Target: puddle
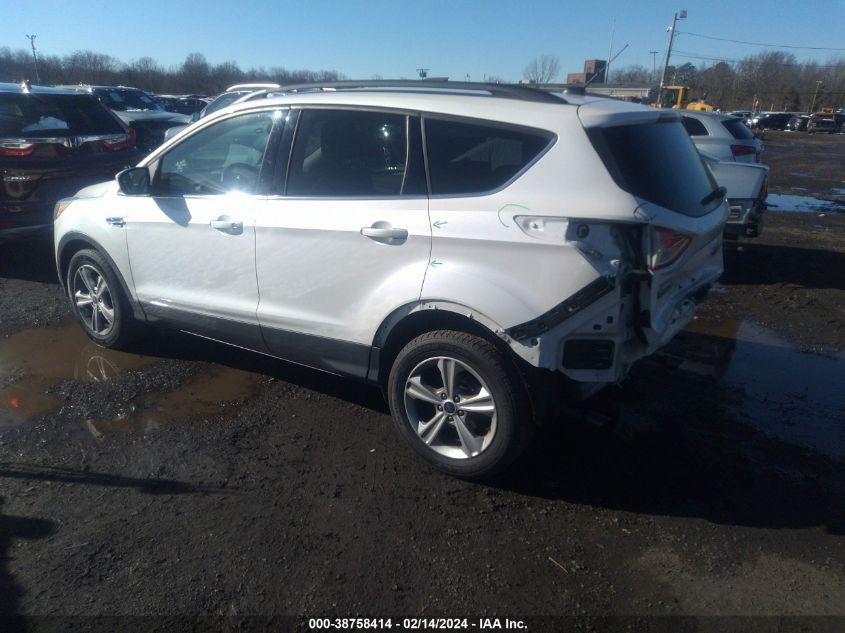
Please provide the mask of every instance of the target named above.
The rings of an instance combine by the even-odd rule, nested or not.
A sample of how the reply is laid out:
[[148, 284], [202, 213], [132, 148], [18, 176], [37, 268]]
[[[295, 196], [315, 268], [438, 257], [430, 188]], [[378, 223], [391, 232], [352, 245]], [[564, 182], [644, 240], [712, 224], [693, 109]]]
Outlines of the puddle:
[[[59, 408], [62, 402], [48, 391], [66, 380], [82, 382], [105, 382], [123, 373], [159, 362], [159, 358], [126, 353], [101, 348], [89, 340], [73, 321], [55, 327], [24, 330], [6, 339], [0, 339], [0, 431], [22, 424]], [[168, 420], [190, 416], [209, 416], [234, 411], [241, 402], [255, 394], [263, 375], [211, 364], [172, 391], [148, 394], [125, 404], [120, 413], [112, 418], [86, 421], [86, 427], [96, 437], [119, 432], [146, 433], [165, 425]]]
[[767, 199], [768, 211], [781, 212], [833, 213], [845, 213], [845, 203], [836, 201], [824, 200], [810, 196], [786, 194], [779, 194], [769, 193]]
[[154, 363], [158, 359], [104, 349], [96, 345], [87, 338], [76, 323], [70, 322], [56, 327], [24, 330], [6, 339], [0, 339], [0, 430], [12, 427], [56, 409], [61, 405], [60, 401], [48, 393], [51, 388], [66, 380], [75, 380], [85, 382], [102, 382], [107, 381], [122, 373]]
[[845, 459], [845, 377], [845, 353], [834, 358], [801, 352], [766, 328], [750, 322], [730, 321], [714, 325], [693, 321], [683, 335], [665, 352], [666, 356], [679, 363], [678, 368], [689, 372], [718, 378], [727, 395], [739, 394], [739, 402], [731, 405], [731, 413], [740, 422], [750, 425], [766, 434], [787, 442], [809, 448], [818, 453], [837, 459]]
[[199, 417], [217, 415], [233, 412], [247, 399], [255, 395], [264, 376], [259, 374], [218, 365], [211, 365], [205, 370], [186, 381], [173, 391], [152, 394], [142, 397], [139, 402], [128, 405], [127, 410], [110, 419], [88, 420], [85, 425], [93, 435], [98, 438], [111, 433], [148, 433], [162, 427], [171, 419], [190, 416]]

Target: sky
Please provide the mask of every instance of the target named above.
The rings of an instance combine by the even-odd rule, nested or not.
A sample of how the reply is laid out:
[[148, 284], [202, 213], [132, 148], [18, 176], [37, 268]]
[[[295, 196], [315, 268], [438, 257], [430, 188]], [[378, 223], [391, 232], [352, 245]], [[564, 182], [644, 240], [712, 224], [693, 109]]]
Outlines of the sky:
[[29, 48], [27, 35], [36, 34], [35, 45], [40, 54], [60, 56], [78, 50], [93, 50], [127, 62], [148, 55], [165, 67], [180, 65], [188, 53], [200, 52], [213, 64], [234, 60], [243, 69], [257, 67], [337, 71], [351, 78], [415, 78], [419, 67], [429, 68], [429, 75], [479, 81], [491, 76], [516, 82], [531, 59], [547, 53], [560, 59], [561, 74], [582, 71], [584, 59], [608, 59], [611, 46], [615, 55], [627, 44], [611, 68], [637, 65], [660, 68], [668, 40], [667, 29], [675, 12], [686, 9], [688, 17], [678, 23], [672, 63], [713, 64], [693, 57], [738, 59], [776, 46], [761, 47], [699, 37], [703, 36], [776, 45], [840, 50], [778, 49], [795, 54], [799, 61], [845, 58], [845, 0], [767, 0], [763, 3], [713, 0], [694, 2], [617, 0], [569, 2], [562, 0], [207, 0], [187, 2], [179, 0], [0, 0], [0, 47]]

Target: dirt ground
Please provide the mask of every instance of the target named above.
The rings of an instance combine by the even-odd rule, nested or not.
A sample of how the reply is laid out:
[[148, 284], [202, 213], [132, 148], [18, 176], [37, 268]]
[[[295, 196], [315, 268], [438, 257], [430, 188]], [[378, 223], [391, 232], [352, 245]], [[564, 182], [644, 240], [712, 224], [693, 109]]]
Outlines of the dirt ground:
[[[726, 247], [726, 274], [685, 332], [659, 354], [638, 364], [629, 379], [551, 425], [516, 468], [488, 485], [466, 483], [432, 472], [400, 442], [377, 390], [176, 333], [153, 335], [129, 355], [91, 346], [71, 322], [52, 266], [49, 240], [12, 241], [0, 249], [0, 614], [34, 616], [65, 615], [221, 616], [220, 629], [239, 630], [231, 621], [242, 616], [629, 616], [634, 620], [566, 621], [578, 630], [643, 630], [656, 622], [648, 616], [840, 616], [836, 619], [659, 621], [668, 630], [744, 630], [776, 624], [783, 630], [841, 630], [845, 608], [845, 215], [769, 212], [762, 237]], [[826, 194], [842, 185], [841, 157], [808, 177], [803, 166], [820, 166], [813, 156], [842, 156], [845, 136], [769, 135], [764, 156], [772, 166], [772, 190]], [[14, 624], [38, 629], [44, 619]]]

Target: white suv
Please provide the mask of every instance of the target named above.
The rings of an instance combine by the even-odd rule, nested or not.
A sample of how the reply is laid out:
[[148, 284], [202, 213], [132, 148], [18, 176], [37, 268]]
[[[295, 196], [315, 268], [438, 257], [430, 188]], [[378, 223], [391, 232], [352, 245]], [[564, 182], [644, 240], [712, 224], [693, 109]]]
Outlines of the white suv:
[[89, 337], [104, 346], [120, 347], [137, 331], [139, 322], [165, 322], [194, 333], [334, 373], [381, 384], [399, 431], [424, 459], [450, 474], [477, 479], [501, 470], [517, 456], [530, 437], [549, 394], [539, 384], [580, 385], [582, 394], [623, 378], [633, 362], [663, 345], [690, 319], [696, 303], [722, 272], [722, 233], [727, 213], [723, 192], [709, 175], [676, 113], [593, 97], [549, 94], [521, 87], [403, 82], [357, 84], [347, 82], [238, 103], [196, 123], [112, 182], [88, 188], [56, 206], [55, 241], [58, 270], [76, 315]]

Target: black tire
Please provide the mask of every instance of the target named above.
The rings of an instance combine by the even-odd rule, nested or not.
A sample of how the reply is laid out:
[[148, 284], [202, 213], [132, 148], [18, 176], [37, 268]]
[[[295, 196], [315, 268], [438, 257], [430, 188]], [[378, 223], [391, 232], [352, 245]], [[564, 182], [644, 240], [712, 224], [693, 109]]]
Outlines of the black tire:
[[[67, 270], [66, 287], [72, 311], [86, 335], [92, 340], [103, 347], [118, 349], [124, 348], [134, 337], [136, 326], [130, 305], [116, 272], [98, 251], [91, 249], [84, 249], [75, 253], [71, 259]], [[100, 293], [90, 292], [92, 283], [101, 279], [105, 287]], [[88, 305], [82, 305], [86, 298], [93, 296], [95, 300]], [[81, 300], [77, 300], [77, 292], [81, 293]], [[110, 325], [107, 321], [110, 314], [112, 318]], [[101, 288], [98, 283], [95, 289]]]
[[[391, 366], [387, 389], [389, 404], [393, 419], [400, 433], [417, 454], [438, 470], [457, 477], [477, 480], [491, 477], [508, 467], [528, 446], [536, 427], [525, 383], [512, 359], [487, 340], [463, 332], [443, 330], [423, 334], [409, 342], [400, 352]], [[426, 370], [433, 377], [424, 383], [428, 397], [434, 393], [443, 400], [442, 407], [406, 394], [412, 376], [420, 383]], [[482, 389], [491, 395], [493, 414], [461, 410], [460, 393], [468, 404], [481, 397]], [[446, 381], [440, 364], [443, 360], [454, 363], [453, 396], [446, 397]], [[468, 447], [478, 446], [463, 441], [468, 428], [485, 434], [480, 450], [468, 453]], [[419, 429], [429, 426], [433, 429], [427, 439], [432, 440], [429, 446], [421, 437]], [[448, 414], [454, 413], [438, 426], [429, 420]], [[472, 435], [471, 439], [478, 442], [479, 436]], [[442, 383], [438, 392], [437, 382]], [[427, 412], [420, 410], [430, 406]]]

